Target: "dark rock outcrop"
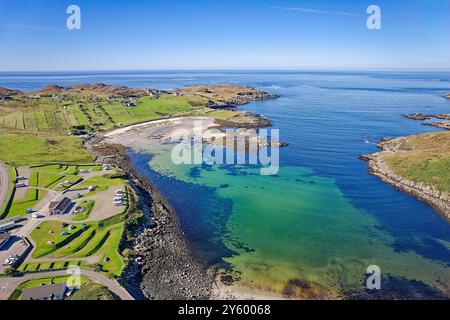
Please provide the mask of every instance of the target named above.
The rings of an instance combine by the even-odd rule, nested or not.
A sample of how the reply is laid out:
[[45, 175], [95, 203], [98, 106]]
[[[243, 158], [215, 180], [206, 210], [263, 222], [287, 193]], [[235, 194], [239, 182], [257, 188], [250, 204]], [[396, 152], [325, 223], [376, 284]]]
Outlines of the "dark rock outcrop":
[[0, 88], [0, 98], [13, 97], [13, 96], [22, 94], [24, 93], [18, 90], [9, 89], [1, 87]]
[[416, 120], [428, 120], [432, 118], [432, 115], [420, 113], [415, 113], [411, 114], [408, 114], [404, 115], [404, 117], [409, 119]]

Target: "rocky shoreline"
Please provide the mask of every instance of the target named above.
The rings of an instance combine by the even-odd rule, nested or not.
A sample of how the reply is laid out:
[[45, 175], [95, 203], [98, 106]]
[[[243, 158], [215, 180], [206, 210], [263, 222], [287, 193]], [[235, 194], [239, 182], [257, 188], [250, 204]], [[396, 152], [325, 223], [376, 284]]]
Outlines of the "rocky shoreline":
[[447, 120], [445, 121], [441, 121], [423, 122], [423, 125], [433, 126], [442, 129], [446, 130], [450, 130], [450, 118], [450, 114], [436, 114], [438, 115], [431, 114], [417, 113], [413, 113], [411, 114], [407, 114], [403, 115], [404, 117], [408, 119], [421, 121], [430, 120], [434, 118], [442, 120]]
[[430, 122], [424, 123], [424, 125], [433, 126], [442, 129], [446, 130], [450, 130], [450, 121], [442, 121], [440, 122]]
[[86, 143], [86, 147], [97, 156], [97, 161], [114, 165], [122, 169], [129, 177], [135, 187], [139, 189], [140, 197], [151, 210], [151, 223], [143, 227], [135, 238], [134, 245], [129, 256], [132, 262], [127, 269], [128, 273], [123, 276], [125, 280], [124, 286], [137, 297], [141, 296], [146, 299], [157, 300], [165, 300], [178, 299], [182, 300], [205, 299], [211, 299], [211, 292], [215, 276], [215, 272], [194, 256], [180, 226], [177, 215], [151, 181], [134, 169], [124, 147], [120, 145], [106, 144], [101, 136]]
[[401, 137], [394, 139], [387, 138], [382, 140], [377, 146], [381, 151], [374, 154], [361, 156], [360, 159], [368, 162], [370, 173], [378, 177], [383, 181], [401, 191], [409, 194], [430, 205], [448, 220], [450, 220], [450, 197], [443, 193], [433, 187], [409, 180], [393, 172], [387, 164], [383, 160], [384, 156], [404, 151], [403, 147], [406, 141], [407, 137]]

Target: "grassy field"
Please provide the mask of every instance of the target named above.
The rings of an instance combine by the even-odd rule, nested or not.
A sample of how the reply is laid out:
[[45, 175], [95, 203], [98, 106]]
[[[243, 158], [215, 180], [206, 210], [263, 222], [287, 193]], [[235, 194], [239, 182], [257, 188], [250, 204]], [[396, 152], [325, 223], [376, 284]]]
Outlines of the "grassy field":
[[8, 211], [4, 218], [11, 218], [9, 217], [19, 216], [24, 217], [28, 208], [33, 208], [45, 195], [47, 191], [35, 189], [30, 188], [27, 192], [25, 197], [21, 199], [15, 200], [12, 201], [12, 204]]
[[385, 156], [383, 159], [393, 171], [412, 181], [419, 182], [435, 187], [442, 192], [450, 193], [450, 132], [438, 132], [409, 137], [407, 144], [403, 147], [406, 151], [401, 152]]
[[54, 270], [58, 270], [66, 268], [70, 266], [84, 266], [87, 264], [82, 261], [77, 261], [51, 260], [53, 261], [37, 262], [26, 262], [20, 265], [17, 271], [26, 272], [39, 271]]
[[9, 214], [6, 212], [9, 200], [10, 200], [13, 195], [14, 188], [16, 176], [16, 171], [14, 167], [8, 167], [9, 174], [10, 178], [10, 186], [7, 198], [6, 198], [5, 202], [0, 209], [0, 216], [5, 215]]
[[89, 179], [85, 180], [78, 184], [74, 188], [70, 189], [76, 191], [74, 190], [86, 189], [91, 186], [95, 187], [95, 189], [81, 196], [80, 198], [85, 198], [90, 197], [94, 195], [108, 190], [112, 186], [116, 186], [125, 187], [126, 184], [125, 181], [119, 178], [114, 179], [110, 179], [102, 176], [96, 176]]
[[49, 134], [39, 135], [22, 132], [7, 133], [0, 130], [0, 160], [14, 166], [20, 166], [54, 162], [89, 163], [93, 161], [92, 157], [83, 147], [80, 139], [73, 137], [61, 136]]
[[118, 186], [122, 186], [126, 183], [121, 179], [110, 179], [106, 177], [100, 176], [95, 176], [91, 178], [86, 180], [85, 180], [78, 185], [76, 186], [94, 186], [101, 187]]
[[169, 95], [164, 95], [158, 99], [150, 97], [145, 97], [140, 99], [136, 107], [125, 107], [116, 103], [117, 104], [109, 104], [105, 106], [106, 112], [114, 119], [114, 123], [111, 123], [102, 127], [105, 129], [109, 128], [116, 124], [125, 125], [157, 119], [163, 117], [172, 116], [178, 113], [190, 111], [194, 108], [189, 101], [184, 97], [177, 97]]
[[81, 285], [81, 289], [76, 291], [69, 298], [69, 300], [83, 301], [90, 300], [120, 300], [112, 293], [105, 287], [97, 283], [88, 280], [84, 280]]
[[46, 221], [39, 225], [37, 229], [32, 232], [31, 237], [37, 245], [32, 255], [34, 258], [69, 259], [85, 258], [96, 255], [99, 259], [98, 263], [103, 271], [115, 275], [120, 275], [124, 265], [123, 259], [118, 252], [118, 248], [124, 225], [120, 222], [110, 225], [104, 226], [98, 222], [79, 224], [74, 223], [75, 229], [69, 230], [68, 225], [53, 221]]
[[72, 219], [75, 221], [79, 221], [86, 220], [89, 216], [93, 209], [95, 204], [95, 201], [91, 200], [84, 200], [86, 201], [82, 201], [79, 205], [82, 209], [83, 210]]
[[17, 97], [11, 102], [0, 102], [1, 111], [0, 116], [0, 128], [37, 133], [51, 133], [61, 135], [66, 135], [74, 130], [74, 127], [83, 127], [89, 131], [100, 131], [109, 129], [119, 125], [124, 125], [156, 119], [206, 106], [207, 100], [200, 97], [193, 97], [175, 96], [168, 94], [162, 95], [158, 98], [148, 96], [139, 99], [132, 107], [121, 101], [109, 101], [105, 96], [98, 94], [97, 96], [89, 95], [80, 95], [71, 99], [65, 98], [56, 99], [50, 98], [30, 99], [23, 97]]
[[68, 174], [73, 175], [78, 174], [82, 170], [87, 170], [90, 172], [97, 172], [102, 170], [102, 166], [93, 164], [57, 164], [53, 164], [41, 165], [31, 166], [32, 169], [37, 171], [44, 172], [64, 174]]
[[37, 184], [34, 186], [37, 186], [41, 188], [49, 188], [60, 181], [64, 178], [64, 175], [44, 172], [32, 172], [31, 174], [32, 176], [36, 175], [37, 177]]

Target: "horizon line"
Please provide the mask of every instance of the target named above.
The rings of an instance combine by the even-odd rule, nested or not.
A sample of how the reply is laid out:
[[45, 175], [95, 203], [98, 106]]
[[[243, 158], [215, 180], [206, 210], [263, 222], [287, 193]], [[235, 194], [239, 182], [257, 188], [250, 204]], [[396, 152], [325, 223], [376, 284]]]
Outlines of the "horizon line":
[[277, 72], [293, 72], [310, 71], [325, 72], [329, 71], [366, 72], [429, 72], [433, 71], [450, 72], [450, 67], [422, 68], [348, 68], [342, 67], [344, 68], [145, 68], [115, 69], [88, 69], [58, 70], [0, 70], [0, 73], [74, 73], [78, 72], [82, 73], [93, 72], [98, 72], [102, 73], [111, 72], [181, 72], [191, 72], [196, 71], [209, 72], [219, 71], [224, 72], [234, 72], [247, 71], [262, 72], [266, 71]]

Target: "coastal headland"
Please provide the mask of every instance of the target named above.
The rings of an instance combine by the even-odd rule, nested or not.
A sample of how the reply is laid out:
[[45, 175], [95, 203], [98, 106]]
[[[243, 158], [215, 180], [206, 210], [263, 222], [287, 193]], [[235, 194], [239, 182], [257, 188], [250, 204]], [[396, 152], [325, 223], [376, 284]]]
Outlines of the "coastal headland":
[[367, 161], [369, 166], [370, 172], [392, 186], [417, 198], [427, 203], [440, 213], [448, 220], [450, 219], [450, 132], [436, 132], [393, 139], [389, 138], [383, 139], [378, 145], [381, 151], [371, 155], [361, 156], [361, 159]]
[[[364, 155], [359, 158], [368, 162], [370, 172], [395, 188], [407, 193], [432, 206], [438, 212], [450, 221], [450, 132], [437, 132], [404, 137], [382, 139], [377, 145], [380, 151], [371, 155]], [[402, 115], [408, 119], [420, 121], [429, 120], [433, 118], [444, 120], [437, 122], [423, 122], [423, 124], [440, 128], [446, 130], [450, 130], [450, 114], [446, 113], [439, 114], [413, 113]], [[444, 96], [450, 100], [450, 93]]]
[[[364, 155], [359, 158], [368, 162], [371, 173], [390, 185], [419, 199], [429, 204], [450, 221], [450, 132], [437, 132], [406, 137], [393, 138], [386, 138], [378, 143], [378, 148], [382, 151], [369, 155]], [[424, 122], [423, 124], [450, 131], [450, 113], [436, 114], [414, 113], [404, 115], [407, 119], [423, 121], [435, 118], [447, 121], [435, 122]], [[450, 99], [450, 93], [444, 97]]]

